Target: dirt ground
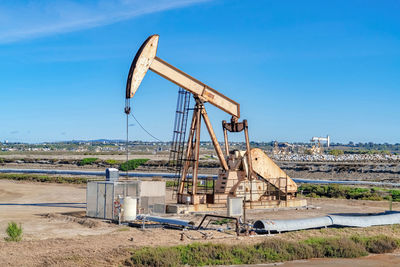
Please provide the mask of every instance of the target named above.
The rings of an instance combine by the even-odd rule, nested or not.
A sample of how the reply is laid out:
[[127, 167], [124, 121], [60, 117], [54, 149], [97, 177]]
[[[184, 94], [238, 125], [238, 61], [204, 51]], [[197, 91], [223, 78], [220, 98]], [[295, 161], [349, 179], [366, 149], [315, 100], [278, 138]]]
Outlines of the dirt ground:
[[[84, 266], [117, 266], [129, 256], [129, 248], [160, 245], [165, 246], [183, 244], [194, 242], [221, 242], [233, 244], [238, 244], [260, 242], [270, 236], [239, 237], [215, 231], [208, 232], [214, 238], [207, 240], [203, 240], [200, 233], [193, 231], [185, 232], [195, 240], [186, 238], [181, 242], [181, 231], [165, 229], [148, 229], [144, 230], [111, 224], [103, 221], [84, 217], [86, 197], [85, 186], [48, 184], [42, 183], [26, 183], [2, 180], [0, 186], [0, 266], [69, 266], [73, 265]], [[336, 200], [330, 199], [313, 199], [309, 204], [320, 208], [297, 210], [271, 210], [267, 211], [255, 210], [247, 212], [249, 219], [283, 218], [295, 218], [321, 216], [330, 213], [368, 213], [381, 212], [388, 209], [388, 202]], [[347, 228], [339, 229], [327, 229], [292, 232], [274, 236], [281, 238], [292, 240], [318, 235], [333, 236], [340, 234], [355, 233], [372, 235], [380, 233], [400, 237], [400, 227], [387, 226], [356, 229]], [[24, 232], [23, 241], [17, 243], [4, 241], [6, 226], [11, 220], [21, 224]], [[184, 218], [198, 222], [201, 218], [201, 215], [191, 215]], [[386, 260], [400, 264], [400, 257], [391, 257]], [[400, 210], [400, 203], [394, 203], [392, 208]], [[353, 265], [346, 262], [343, 266]]]

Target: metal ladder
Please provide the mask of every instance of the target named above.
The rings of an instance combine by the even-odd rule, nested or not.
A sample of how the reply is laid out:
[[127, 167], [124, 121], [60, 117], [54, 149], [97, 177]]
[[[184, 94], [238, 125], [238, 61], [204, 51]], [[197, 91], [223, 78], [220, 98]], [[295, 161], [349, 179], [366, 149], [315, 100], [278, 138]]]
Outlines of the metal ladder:
[[187, 123], [188, 115], [189, 111], [190, 99], [191, 93], [179, 87], [178, 93], [177, 106], [176, 110], [174, 127], [172, 140], [170, 152], [169, 156], [168, 169], [175, 172], [174, 187], [173, 194], [173, 198], [175, 198], [177, 194], [179, 182], [183, 165], [184, 159], [185, 142]]

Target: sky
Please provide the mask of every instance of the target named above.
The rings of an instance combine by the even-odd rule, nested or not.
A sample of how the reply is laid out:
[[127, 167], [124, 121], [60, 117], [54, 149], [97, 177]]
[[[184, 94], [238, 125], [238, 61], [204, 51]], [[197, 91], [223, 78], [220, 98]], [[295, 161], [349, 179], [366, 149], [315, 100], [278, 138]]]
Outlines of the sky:
[[[344, 1], [194, 0], [103, 0], [76, 1], [28, 0], [0, 1], [0, 141], [37, 143], [42, 142], [67, 140], [126, 139], [126, 117], [124, 113], [126, 80], [132, 59], [143, 41], [152, 34], [160, 34], [157, 56], [207, 84], [240, 104], [241, 119], [248, 119], [250, 139], [254, 141], [307, 142], [314, 136], [330, 135], [332, 142], [355, 142], [400, 143], [400, 1], [388, 1], [348, 0]], [[132, 112], [138, 120], [152, 135], [164, 141], [172, 140], [178, 86], [149, 71], [131, 102]], [[221, 120], [230, 120], [230, 115], [206, 103], [206, 108], [218, 138], [222, 140]], [[154, 141], [131, 117], [128, 139]], [[231, 141], [244, 141], [243, 132], [230, 135]], [[204, 127], [201, 137], [203, 141], [210, 140]]]

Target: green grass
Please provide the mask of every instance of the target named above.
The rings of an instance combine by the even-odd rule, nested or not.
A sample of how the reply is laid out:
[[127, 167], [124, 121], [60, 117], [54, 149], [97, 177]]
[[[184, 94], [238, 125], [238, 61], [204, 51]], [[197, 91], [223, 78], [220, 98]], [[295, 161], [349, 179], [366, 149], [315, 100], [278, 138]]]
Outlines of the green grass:
[[278, 238], [268, 239], [258, 244], [244, 245], [235, 245], [204, 243], [195, 243], [187, 245], [174, 246], [170, 247], [145, 247], [137, 249], [131, 251], [131, 256], [123, 263], [127, 266], [179, 266], [188, 265], [192, 266], [221, 265], [258, 264], [314, 258], [351, 258], [365, 256], [369, 253], [383, 253], [392, 252], [399, 247], [399, 241], [391, 237], [382, 236], [364, 237], [357, 236], [351, 237], [323, 238], [311, 238], [296, 242], [283, 240]]
[[391, 237], [390, 237], [383, 235], [376, 236], [365, 238], [367, 237], [362, 237], [358, 235], [350, 237], [354, 242], [362, 244], [369, 253], [373, 253], [377, 254], [386, 253], [392, 252], [394, 247], [399, 247], [400, 245], [400, 240], [397, 240]]
[[119, 168], [120, 170], [125, 171], [134, 170], [141, 165], [150, 160], [148, 159], [132, 159], [134, 160], [130, 160], [121, 164]]
[[366, 188], [362, 188], [349, 186], [337, 185], [334, 184], [330, 185], [316, 185], [304, 184], [299, 186], [298, 192], [302, 192], [304, 196], [318, 198], [318, 197], [337, 198], [351, 199], [366, 200], [373, 200], [377, 201], [386, 200], [392, 200], [396, 202], [400, 202], [400, 190], [396, 189], [388, 189], [376, 187]]
[[344, 154], [343, 150], [335, 149], [331, 149], [333, 150], [329, 150], [329, 154], [335, 156], [343, 155]]
[[79, 167], [80, 166], [89, 165], [97, 161], [99, 159], [97, 158], [83, 158], [82, 160], [78, 162]]
[[[204, 185], [201, 185], [200, 181], [198, 182], [198, 186], [202, 188], [203, 189], [209, 189], [207, 190], [213, 189], [213, 187], [214, 185], [212, 180], [204, 180], [202, 181], [206, 181]], [[172, 188], [177, 185], [177, 182], [174, 180], [167, 180], [166, 183], [166, 187], [168, 188]], [[191, 182], [190, 185], [191, 187]]]
[[224, 219], [212, 221], [211, 224], [218, 225], [228, 224], [231, 220], [232, 219], [228, 219], [224, 218]]
[[105, 164], [106, 163], [110, 165], [116, 165], [119, 164], [117, 165], [121, 164], [121, 161], [117, 160], [109, 159], [110, 160], [105, 160]]
[[22, 240], [22, 234], [23, 230], [22, 229], [22, 225], [18, 226], [16, 222], [9, 222], [6, 231], [7, 237], [3, 238], [7, 241], [10, 242], [18, 242]]
[[0, 179], [7, 180], [25, 181], [36, 182], [46, 182], [53, 183], [74, 184], [86, 184], [89, 179], [88, 178], [76, 177], [69, 177], [49, 176], [45, 175], [29, 174], [10, 174], [0, 173]]
[[172, 180], [167, 180], [166, 182], [166, 186], [167, 188], [171, 188], [175, 186], [176, 186], [176, 181]]

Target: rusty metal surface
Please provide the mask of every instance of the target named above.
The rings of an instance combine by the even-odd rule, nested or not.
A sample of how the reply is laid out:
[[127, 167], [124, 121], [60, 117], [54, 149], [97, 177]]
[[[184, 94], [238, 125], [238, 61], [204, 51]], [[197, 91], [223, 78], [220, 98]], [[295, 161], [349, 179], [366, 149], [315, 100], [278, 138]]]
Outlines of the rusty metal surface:
[[239, 132], [243, 131], [246, 126], [247, 128], [247, 121], [244, 120], [244, 121], [240, 123], [241, 122], [236, 122], [232, 120], [233, 121], [229, 122], [224, 121], [222, 122], [223, 128], [230, 132]]

